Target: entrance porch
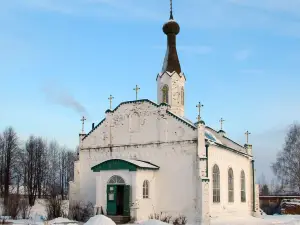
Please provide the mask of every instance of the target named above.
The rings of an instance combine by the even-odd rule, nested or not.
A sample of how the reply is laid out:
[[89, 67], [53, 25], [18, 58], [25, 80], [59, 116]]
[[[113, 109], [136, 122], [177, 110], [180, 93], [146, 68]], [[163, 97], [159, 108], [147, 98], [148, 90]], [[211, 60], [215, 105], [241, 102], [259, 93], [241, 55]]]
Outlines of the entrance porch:
[[[154, 189], [155, 185], [155, 171], [160, 168], [157, 166], [143, 161], [119, 159], [110, 159], [99, 164], [91, 168], [96, 173], [96, 203], [95, 207], [101, 208], [102, 207], [105, 214], [111, 218], [116, 222], [120, 222], [124, 223], [124, 218], [129, 221], [130, 218], [134, 219], [138, 219], [142, 217], [148, 217], [152, 211], [155, 204], [155, 193]], [[143, 184], [147, 183], [148, 193], [147, 195], [143, 195]], [[151, 200], [149, 197], [149, 191], [151, 196]], [[149, 181], [149, 180], [151, 180], [151, 185]]]

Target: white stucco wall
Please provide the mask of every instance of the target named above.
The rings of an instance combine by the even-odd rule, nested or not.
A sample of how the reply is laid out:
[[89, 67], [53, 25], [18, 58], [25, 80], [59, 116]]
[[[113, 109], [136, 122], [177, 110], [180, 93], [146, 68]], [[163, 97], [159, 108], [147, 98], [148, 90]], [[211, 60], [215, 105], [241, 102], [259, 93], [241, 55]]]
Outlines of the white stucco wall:
[[[162, 211], [177, 214], [182, 213], [192, 216], [194, 209], [194, 205], [195, 185], [191, 185], [194, 181], [193, 176], [193, 159], [196, 153], [196, 143], [197, 131], [188, 126], [166, 113], [167, 106], [156, 107], [146, 102], [138, 104], [128, 104], [122, 105], [113, 113], [108, 113], [105, 122], [98, 127], [87, 137], [83, 140], [80, 155], [81, 168], [80, 175], [80, 190], [82, 198], [95, 203], [96, 193], [96, 175], [92, 172], [90, 168], [109, 158], [133, 158], [148, 161], [160, 167], [159, 171], [155, 173], [155, 182], [153, 176], [150, 172], [137, 173], [137, 183], [141, 183], [137, 191], [137, 198], [140, 198], [142, 193], [142, 180], [148, 176], [152, 179], [151, 186], [150, 199], [140, 199], [139, 203], [145, 210], [138, 212], [139, 219], [147, 219], [151, 213], [159, 213]], [[130, 129], [132, 126], [131, 115], [136, 112], [140, 115], [140, 127], [133, 126], [135, 130]], [[109, 151], [108, 145], [110, 141], [114, 146], [112, 154]], [[100, 149], [89, 149], [96, 147]], [[156, 204], [158, 199], [160, 204]], [[97, 196], [97, 199], [102, 198]], [[103, 202], [103, 199], [98, 201]]]
[[[214, 217], [224, 215], [251, 215], [252, 189], [252, 173], [251, 158], [240, 155], [228, 150], [215, 146], [211, 145], [208, 152], [209, 158], [208, 163], [209, 161], [209, 177], [211, 181], [210, 186], [211, 217]], [[220, 203], [213, 203], [213, 191], [212, 193], [213, 186], [212, 171], [215, 164], [219, 165], [220, 175]], [[232, 168], [234, 176], [234, 202], [229, 204], [228, 199], [228, 168]], [[242, 169], [245, 173], [246, 185], [246, 202], [241, 202], [241, 183], [240, 178]]]
[[[197, 147], [198, 138], [201, 137], [200, 145], [204, 145], [204, 134], [199, 136], [197, 129], [193, 129], [166, 112], [167, 106], [156, 106], [148, 102], [140, 102], [136, 103], [121, 104], [116, 111], [107, 113], [105, 121], [82, 141], [79, 157], [80, 162], [79, 189], [81, 199], [96, 204], [106, 205], [106, 189], [102, 190], [104, 185], [112, 175], [118, 175], [117, 171], [107, 172], [103, 179], [100, 174], [91, 172], [91, 167], [111, 158], [138, 159], [150, 162], [161, 168], [155, 173], [144, 171], [129, 175], [127, 171], [120, 174], [125, 180], [128, 175], [131, 180], [132, 190], [136, 190], [136, 193], [132, 193], [132, 202], [138, 201], [139, 205], [136, 212], [138, 220], [147, 219], [151, 213], [165, 212], [174, 216], [181, 214], [187, 216], [189, 221], [193, 221], [195, 216], [196, 189], [200, 182], [195, 179], [195, 162], [196, 152], [201, 157], [205, 155], [204, 146], [202, 149]], [[211, 181], [209, 185], [209, 204], [212, 216], [243, 213], [250, 214], [251, 210], [251, 165], [250, 160], [228, 150], [210, 145], [209, 152], [208, 177]], [[212, 168], [215, 163], [219, 166], [221, 173], [221, 203], [216, 204], [212, 202]], [[230, 166], [234, 170], [235, 194], [235, 203], [228, 203], [227, 195], [227, 171]], [[247, 185], [246, 186], [246, 203], [240, 203], [240, 172], [242, 168], [245, 172]], [[142, 182], [147, 177], [151, 180], [150, 191], [150, 199], [142, 199]], [[198, 174], [202, 177], [207, 165], [200, 162]], [[198, 188], [200, 198], [204, 187]], [[109, 147], [110, 143], [113, 147], [111, 153]], [[208, 205], [203, 201], [201, 205]]]

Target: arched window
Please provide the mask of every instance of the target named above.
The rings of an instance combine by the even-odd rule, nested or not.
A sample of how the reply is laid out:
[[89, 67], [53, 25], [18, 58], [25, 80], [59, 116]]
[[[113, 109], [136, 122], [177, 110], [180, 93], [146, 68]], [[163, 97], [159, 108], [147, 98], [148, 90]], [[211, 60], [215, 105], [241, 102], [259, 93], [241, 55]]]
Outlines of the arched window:
[[149, 198], [149, 181], [147, 180], [146, 179], [143, 183], [143, 197], [144, 199]]
[[234, 202], [234, 177], [232, 168], [231, 167], [228, 171], [228, 201], [230, 202]]
[[168, 104], [169, 102], [169, 90], [168, 85], [164, 85], [164, 87], [162, 89], [162, 98], [163, 102]]
[[184, 105], [184, 89], [182, 86], [181, 91], [181, 104]]
[[218, 166], [216, 165], [214, 165], [213, 168], [213, 174], [212, 172], [213, 176], [213, 202], [215, 203], [219, 203], [220, 201], [220, 171]]
[[115, 175], [113, 176], [109, 179], [108, 184], [119, 184], [124, 185], [125, 183], [124, 179], [122, 177]]
[[245, 182], [245, 174], [243, 170], [241, 172], [241, 202], [246, 202], [246, 197]]
[[136, 112], [135, 112], [131, 115], [130, 122], [130, 131], [133, 132], [138, 132], [140, 129], [140, 117], [138, 113]]

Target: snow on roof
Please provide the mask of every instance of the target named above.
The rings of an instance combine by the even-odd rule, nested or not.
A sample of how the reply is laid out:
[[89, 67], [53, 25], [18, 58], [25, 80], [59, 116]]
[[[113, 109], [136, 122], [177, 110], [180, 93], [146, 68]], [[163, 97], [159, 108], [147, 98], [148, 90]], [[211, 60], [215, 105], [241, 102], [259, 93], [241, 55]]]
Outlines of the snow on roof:
[[224, 136], [220, 133], [219, 133], [215, 130], [207, 126], [205, 129], [206, 134], [205, 135], [209, 140], [219, 144], [221, 144], [232, 149], [234, 149], [241, 152], [246, 153], [247, 153], [246, 149], [242, 146], [235, 142], [225, 136]]

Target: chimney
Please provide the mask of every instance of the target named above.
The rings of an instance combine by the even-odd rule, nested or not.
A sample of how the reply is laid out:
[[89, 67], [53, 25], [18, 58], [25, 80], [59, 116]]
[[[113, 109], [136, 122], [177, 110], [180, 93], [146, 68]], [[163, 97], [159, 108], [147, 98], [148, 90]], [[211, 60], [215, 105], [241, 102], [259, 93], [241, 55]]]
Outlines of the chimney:
[[94, 123], [92, 123], [92, 129], [94, 129]]

